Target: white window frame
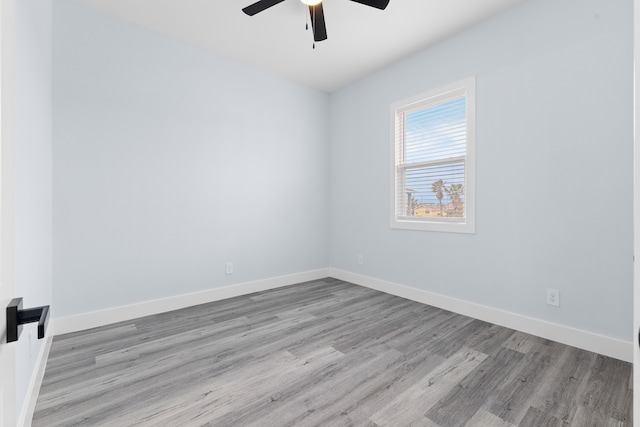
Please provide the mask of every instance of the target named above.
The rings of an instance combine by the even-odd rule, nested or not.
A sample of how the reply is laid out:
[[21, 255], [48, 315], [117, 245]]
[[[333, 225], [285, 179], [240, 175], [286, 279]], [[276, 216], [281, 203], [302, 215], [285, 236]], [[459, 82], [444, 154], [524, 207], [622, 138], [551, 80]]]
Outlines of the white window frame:
[[[393, 103], [390, 110], [390, 165], [391, 195], [390, 199], [391, 228], [430, 231], [468, 233], [475, 233], [475, 112], [475, 75], [461, 80], [397, 102]], [[398, 217], [397, 195], [399, 175], [398, 171], [401, 164], [399, 145], [404, 144], [402, 132], [396, 132], [399, 116], [406, 112], [431, 106], [444, 102], [457, 93], [465, 92], [466, 100], [466, 150], [464, 176], [465, 202], [465, 219], [441, 218]]]

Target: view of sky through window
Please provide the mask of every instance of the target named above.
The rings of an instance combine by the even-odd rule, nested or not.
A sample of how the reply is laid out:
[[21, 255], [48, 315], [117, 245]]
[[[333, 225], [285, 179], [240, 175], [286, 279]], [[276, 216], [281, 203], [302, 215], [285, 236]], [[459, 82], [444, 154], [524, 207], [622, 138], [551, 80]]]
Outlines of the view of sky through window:
[[439, 215], [439, 209], [433, 209], [441, 202], [447, 209], [443, 216], [464, 217], [464, 181], [466, 146], [466, 97], [463, 96], [421, 109], [405, 113], [404, 155], [405, 173], [404, 179], [407, 205], [410, 216], [428, 216]]

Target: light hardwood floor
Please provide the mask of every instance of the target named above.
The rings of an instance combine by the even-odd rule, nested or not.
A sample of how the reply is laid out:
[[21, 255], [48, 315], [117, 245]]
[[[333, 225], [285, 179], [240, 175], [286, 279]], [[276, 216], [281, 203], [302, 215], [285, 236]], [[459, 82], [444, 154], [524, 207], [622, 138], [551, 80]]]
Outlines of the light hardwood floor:
[[207, 304], [54, 338], [33, 422], [33, 426], [212, 426], [492, 426], [577, 426], [582, 427], [631, 426], [632, 398], [630, 364], [334, 279], [325, 279]]

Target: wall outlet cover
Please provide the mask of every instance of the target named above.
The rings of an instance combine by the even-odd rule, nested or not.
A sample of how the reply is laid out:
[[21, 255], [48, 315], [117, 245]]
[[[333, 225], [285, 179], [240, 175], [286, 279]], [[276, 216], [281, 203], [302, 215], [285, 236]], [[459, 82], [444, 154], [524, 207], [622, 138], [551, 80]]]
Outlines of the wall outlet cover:
[[556, 306], [560, 306], [560, 291], [556, 289], [552, 289], [548, 288], [546, 291], [546, 303], [549, 305]]

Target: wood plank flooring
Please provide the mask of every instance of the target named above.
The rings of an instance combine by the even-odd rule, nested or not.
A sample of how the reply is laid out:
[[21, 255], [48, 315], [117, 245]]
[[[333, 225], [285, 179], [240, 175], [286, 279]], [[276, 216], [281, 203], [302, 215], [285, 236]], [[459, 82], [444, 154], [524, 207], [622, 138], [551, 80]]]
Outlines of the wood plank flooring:
[[364, 426], [427, 426], [431, 427], [470, 426], [510, 427], [517, 426], [631, 426], [632, 397], [630, 364], [334, 279], [324, 279], [147, 317], [54, 338], [32, 426], [180, 426]]

